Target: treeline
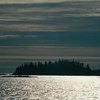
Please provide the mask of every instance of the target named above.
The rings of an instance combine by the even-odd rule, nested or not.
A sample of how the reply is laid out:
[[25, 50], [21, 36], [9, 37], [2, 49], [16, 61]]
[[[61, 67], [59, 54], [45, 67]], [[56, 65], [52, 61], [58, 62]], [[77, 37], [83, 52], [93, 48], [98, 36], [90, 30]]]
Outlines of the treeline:
[[64, 60], [59, 60], [54, 62], [48, 61], [50, 62], [43, 62], [45, 63], [41, 62], [34, 63], [30, 62], [32, 63], [27, 63], [20, 65], [22, 66], [17, 67], [14, 73], [12, 74], [15, 75], [100, 75], [100, 70], [91, 70], [91, 69], [87, 63], [87, 65], [83, 65], [85, 64], [72, 60], [74, 61]]

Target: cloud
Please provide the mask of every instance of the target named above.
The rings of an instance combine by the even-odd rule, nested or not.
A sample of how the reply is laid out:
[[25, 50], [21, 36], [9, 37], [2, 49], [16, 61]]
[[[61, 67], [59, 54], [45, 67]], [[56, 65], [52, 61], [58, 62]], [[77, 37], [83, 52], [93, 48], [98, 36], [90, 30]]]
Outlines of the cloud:
[[[6, 5], [1, 5], [0, 8], [0, 31], [15, 31], [19, 32], [28, 31], [49, 31], [53, 32], [58, 31], [75, 32], [88, 32], [86, 31], [95, 32], [100, 32], [98, 25], [99, 27], [100, 25], [99, 21], [100, 13], [100, 1], [84, 1], [80, 2], [79, 0], [75, 2], [74, 1], [68, 1], [68, 2], [65, 0], [67, 2], [59, 2], [59, 4], [57, 0], [55, 2], [57, 3], [53, 4], [55, 3], [39, 4], [21, 4], [9, 5], [9, 3], [6, 7]], [[45, 2], [48, 2], [48, 0], [45, 0]], [[3, 10], [2, 8], [3, 6]]]
[[2, 4], [6, 4], [4, 3], [9, 4], [14, 3], [12, 4], [17, 3], [53, 3], [60, 2], [64, 2], [67, 1], [65, 2], [69, 1], [74, 2], [81, 1], [79, 2], [83, 1], [81, 2], [88, 1], [99, 1], [97, 0], [23, 0], [25, 1], [21, 0], [0, 0], [1, 5]]
[[15, 38], [19, 38], [21, 36], [17, 35], [0, 35], [0, 39], [4, 39]]
[[0, 25], [1, 30], [0, 28], [0, 30], [3, 31], [9, 32], [9, 31], [13, 32], [17, 31], [15, 32], [26, 32], [24, 31], [28, 32], [26, 31], [31, 32], [32, 32], [36, 31], [34, 32], [39, 31], [49, 31], [53, 32], [58, 31], [66, 31], [67, 30], [68, 32], [68, 27], [67, 26], [57, 25], [49, 25], [49, 23], [47, 24], [40, 24], [42, 25], [38, 24], [33, 24], [35, 23], [31, 24], [17, 24], [19, 25], [13, 24], [8, 26], [6, 25]]
[[23, 63], [28, 62], [40, 61], [57, 60], [60, 58], [67, 59], [72, 59], [70, 60], [74, 59], [82, 62], [89, 63], [91, 66], [92, 68], [95, 64], [95, 69], [96, 67], [98, 68], [100, 64], [100, 48], [96, 48], [90, 47], [92, 48], [86, 47], [88, 48], [82, 47], [69, 47], [58, 45], [52, 45], [48, 46], [50, 45], [41, 46], [37, 45], [39, 46], [0, 46], [0, 66], [4, 68], [4, 63], [5, 65], [5, 67], [10, 69], [11, 65], [14, 68]]
[[0, 55], [5, 57], [6, 59], [5, 55], [14, 56], [20, 56], [18, 57], [25, 56], [23, 57], [27, 58], [27, 56], [32, 56], [30, 57], [34, 56], [33, 57], [39, 56], [43, 57], [41, 56], [48, 56], [46, 57], [50, 56], [52, 57], [56, 56], [54, 57], [59, 56], [59, 57], [62, 56], [60, 57], [64, 56], [62, 57], [67, 56], [72, 56], [76, 57], [74, 56], [78, 57], [76, 56], [89, 57], [99, 57], [100, 55], [100, 48], [92, 47], [88, 48], [90, 47], [70, 47], [58, 45], [47, 45], [49, 46], [43, 45], [45, 46], [41, 45], [43, 46], [39, 45], [41, 46], [37, 45], [39, 46], [0, 46]]
[[37, 35], [24, 35], [25, 38], [39, 38], [39, 36]]
[[1, 40], [6, 39], [11, 39], [16, 38], [21, 39], [28, 38], [32, 39], [32, 38], [36, 39], [34, 38], [39, 38], [41, 36], [35, 35], [23, 35], [25, 34], [21, 35], [16, 34], [18, 35], [13, 34], [15, 35], [11, 34], [5, 34], [7, 35], [3, 34], [0, 34], [0, 38]]
[[9, 3], [51, 3], [54, 2], [52, 3], [56, 2], [60, 2], [65, 1], [67, 0], [23, 0], [25, 1], [21, 0], [0, 0], [1, 5], [2, 4]]

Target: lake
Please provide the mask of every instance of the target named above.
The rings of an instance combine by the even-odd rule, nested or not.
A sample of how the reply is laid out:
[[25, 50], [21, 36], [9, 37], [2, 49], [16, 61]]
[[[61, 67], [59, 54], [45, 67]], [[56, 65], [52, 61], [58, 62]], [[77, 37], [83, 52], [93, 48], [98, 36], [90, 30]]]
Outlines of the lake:
[[100, 100], [100, 77], [96, 76], [38, 76], [36, 77], [32, 76], [30, 77], [26, 77], [28, 78], [22, 77], [0, 77], [0, 100]]

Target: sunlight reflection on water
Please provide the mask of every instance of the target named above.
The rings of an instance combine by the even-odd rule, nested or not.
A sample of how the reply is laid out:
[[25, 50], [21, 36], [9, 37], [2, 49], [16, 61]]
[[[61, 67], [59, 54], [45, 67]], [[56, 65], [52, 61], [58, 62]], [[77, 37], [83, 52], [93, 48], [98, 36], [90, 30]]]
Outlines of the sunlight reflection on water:
[[38, 76], [37, 78], [31, 77], [33, 78], [18, 78], [8, 77], [10, 78], [4, 77], [0, 77], [0, 100], [100, 100], [100, 78], [95, 76], [90, 77], [86, 76]]

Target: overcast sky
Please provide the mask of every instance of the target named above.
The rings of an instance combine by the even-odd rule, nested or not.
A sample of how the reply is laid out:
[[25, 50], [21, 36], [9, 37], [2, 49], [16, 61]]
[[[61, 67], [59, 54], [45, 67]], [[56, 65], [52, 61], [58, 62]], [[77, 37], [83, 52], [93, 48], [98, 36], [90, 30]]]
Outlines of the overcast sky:
[[99, 1], [97, 0], [0, 0], [0, 3], [49, 3], [60, 2], [73, 1], [77, 1], [75, 2], [80, 1]]
[[[14, 70], [15, 67], [24, 62], [28, 62], [36, 60], [42, 60], [62, 58], [73, 59], [73, 58], [90, 63], [92, 66], [99, 67], [100, 63], [100, 1], [96, 0], [0, 0], [0, 70], [4, 72]], [[10, 3], [12, 4], [7, 4]]]

